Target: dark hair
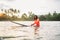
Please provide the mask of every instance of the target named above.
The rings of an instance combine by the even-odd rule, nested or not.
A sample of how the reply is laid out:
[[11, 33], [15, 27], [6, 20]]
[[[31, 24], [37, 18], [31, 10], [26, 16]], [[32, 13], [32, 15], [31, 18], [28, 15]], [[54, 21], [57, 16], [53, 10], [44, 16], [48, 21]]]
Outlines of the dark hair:
[[34, 20], [37, 20], [38, 18], [38, 16], [36, 15], [34, 15]]

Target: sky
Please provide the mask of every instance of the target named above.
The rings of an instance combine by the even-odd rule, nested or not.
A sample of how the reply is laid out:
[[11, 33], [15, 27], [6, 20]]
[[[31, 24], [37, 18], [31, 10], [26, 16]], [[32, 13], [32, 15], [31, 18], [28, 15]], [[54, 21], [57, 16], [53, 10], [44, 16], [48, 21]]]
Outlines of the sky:
[[0, 8], [10, 8], [19, 9], [20, 10], [20, 14], [25, 13], [27, 13], [27, 15], [29, 11], [31, 11], [35, 14], [37, 15], [41, 15], [48, 14], [50, 11], [51, 13], [51, 14], [55, 11], [59, 13], [60, 11], [60, 0], [0, 0]]

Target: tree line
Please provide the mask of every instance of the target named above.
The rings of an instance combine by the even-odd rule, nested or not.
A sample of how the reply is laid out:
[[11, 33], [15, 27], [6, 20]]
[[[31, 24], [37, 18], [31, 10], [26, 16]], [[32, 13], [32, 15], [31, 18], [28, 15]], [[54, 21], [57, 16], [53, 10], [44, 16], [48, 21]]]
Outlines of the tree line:
[[[11, 8], [7, 10], [5, 9], [6, 10], [2, 9], [0, 10], [3, 12], [4, 12], [2, 16], [1, 15], [0, 13], [0, 21], [11, 21], [9, 20], [16, 21], [33, 21], [33, 18], [35, 14], [32, 12], [28, 12], [28, 15], [25, 13], [24, 12], [20, 18], [18, 14], [18, 16], [13, 15], [16, 14], [20, 13], [20, 10], [15, 9]], [[48, 14], [42, 15], [37, 15], [41, 21], [60, 21], [60, 13], [57, 13], [55, 10], [51, 15], [50, 11]]]
[[40, 20], [45, 21], [60, 21], [60, 13], [57, 13], [55, 10], [51, 15], [50, 11], [48, 14], [44, 15], [40, 15], [39, 18]]

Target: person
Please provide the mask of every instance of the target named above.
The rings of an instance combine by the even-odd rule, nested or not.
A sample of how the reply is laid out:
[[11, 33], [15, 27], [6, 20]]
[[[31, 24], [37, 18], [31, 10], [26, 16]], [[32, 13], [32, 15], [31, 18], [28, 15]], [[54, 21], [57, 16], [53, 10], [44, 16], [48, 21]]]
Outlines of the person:
[[34, 33], [35, 32], [34, 34], [37, 34], [37, 32], [40, 26], [40, 22], [38, 16], [36, 14], [34, 17], [34, 23], [33, 23], [30, 25], [35, 27], [34, 31], [35, 29]]

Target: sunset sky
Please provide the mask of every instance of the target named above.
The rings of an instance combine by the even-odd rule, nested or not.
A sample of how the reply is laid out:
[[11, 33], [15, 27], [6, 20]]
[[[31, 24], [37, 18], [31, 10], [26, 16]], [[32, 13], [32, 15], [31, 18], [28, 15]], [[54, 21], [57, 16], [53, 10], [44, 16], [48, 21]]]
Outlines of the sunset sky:
[[27, 13], [28, 15], [28, 11], [32, 11], [34, 13], [38, 15], [47, 14], [48, 14], [48, 12], [54, 13], [52, 12], [57, 11], [59, 14], [60, 10], [60, 0], [0, 0], [0, 9], [3, 8], [12, 8], [19, 9], [22, 15], [22, 13]]

